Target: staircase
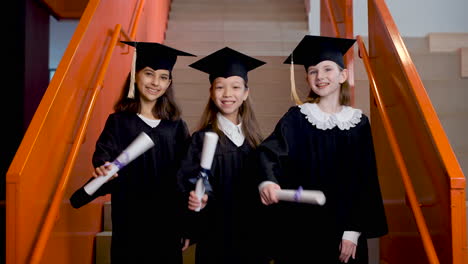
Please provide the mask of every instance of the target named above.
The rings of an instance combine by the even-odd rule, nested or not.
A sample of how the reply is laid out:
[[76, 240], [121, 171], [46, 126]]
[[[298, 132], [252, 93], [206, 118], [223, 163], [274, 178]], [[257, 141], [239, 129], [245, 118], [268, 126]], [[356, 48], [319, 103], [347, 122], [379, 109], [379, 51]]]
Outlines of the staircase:
[[111, 264], [110, 257], [110, 251], [112, 232], [111, 209], [111, 202], [106, 202], [103, 206], [103, 231], [97, 234], [95, 240], [96, 244], [96, 264]]
[[[111, 209], [111, 202], [105, 202], [103, 208], [103, 231], [97, 234], [96, 233], [95, 246], [95, 264], [111, 264], [110, 253], [112, 232]], [[191, 245], [183, 254], [184, 264], [190, 264], [194, 263], [195, 245]]]
[[[263, 136], [269, 134], [278, 120], [293, 104], [290, 98], [290, 84], [289, 65], [282, 64], [286, 57], [308, 31], [307, 17], [303, 0], [291, 0], [287, 1], [279, 0], [206, 0], [193, 2], [189, 0], [173, 0], [164, 44], [198, 55], [198, 57], [180, 57], [173, 71], [176, 97], [182, 108], [184, 118], [193, 132], [209, 97], [209, 89], [210, 85], [207, 74], [188, 67], [189, 64], [217, 50], [227, 46], [266, 62], [266, 65], [260, 67], [249, 73], [250, 98], [253, 103], [257, 118], [262, 128]], [[305, 87], [304, 69], [296, 66], [296, 81], [297, 87]]]
[[[209, 98], [209, 82], [207, 74], [192, 69], [187, 65], [217, 50], [227, 46], [266, 62], [265, 65], [249, 73], [249, 89], [255, 112], [264, 136], [270, 133], [279, 119], [293, 103], [290, 96], [290, 83], [289, 66], [282, 63], [297, 44], [308, 31], [308, 24], [303, 0], [202, 0], [198, 1], [184, 0], [173, 0], [164, 44], [192, 53], [199, 57], [179, 57], [173, 71], [175, 94], [191, 132], [195, 130], [199, 118]], [[468, 97], [468, 48], [442, 51], [431, 50], [430, 38], [403, 38], [421, 78], [463, 170], [468, 172], [468, 144], [464, 137], [468, 132], [468, 107], [466, 101]], [[369, 98], [369, 83], [361, 59], [355, 57], [355, 107], [362, 109], [366, 115], [370, 115]], [[110, 263], [110, 240], [112, 229], [110, 221], [110, 202], [104, 206], [104, 230], [96, 236], [96, 264]], [[303, 99], [307, 93], [303, 67], [295, 66], [296, 88]], [[375, 264], [379, 263], [378, 250], [378, 239], [369, 240], [369, 262]], [[184, 253], [184, 264], [194, 263], [194, 246]]]
[[[403, 37], [404, 41], [435, 110], [449, 140], [452, 148], [465, 175], [468, 173], [468, 142], [465, 138], [468, 133], [468, 106], [466, 102], [468, 98], [468, 79], [466, 74], [468, 70], [468, 53], [463, 53], [468, 51], [468, 34], [461, 34], [433, 33], [426, 37]], [[355, 58], [355, 90], [356, 106], [362, 109], [368, 115], [370, 110], [369, 93], [369, 84], [362, 60]], [[466, 213], [468, 216], [468, 198]], [[371, 250], [369, 254], [373, 254]]]
[[[467, 76], [463, 76], [463, 72], [468, 70], [468, 68], [463, 68], [462, 50], [468, 49], [462, 47], [468, 47], [468, 34], [454, 34], [460, 37], [455, 38], [449, 34], [443, 34], [435, 33], [425, 37], [409, 37], [403, 38], [406, 46], [417, 69], [423, 83], [446, 133], [452, 147], [457, 157], [463, 171], [468, 175], [468, 142], [465, 135], [468, 135], [468, 105], [466, 101], [468, 98], [468, 80]], [[355, 62], [355, 90], [356, 106], [362, 109], [367, 114], [369, 114], [369, 84], [362, 60], [356, 57]]]

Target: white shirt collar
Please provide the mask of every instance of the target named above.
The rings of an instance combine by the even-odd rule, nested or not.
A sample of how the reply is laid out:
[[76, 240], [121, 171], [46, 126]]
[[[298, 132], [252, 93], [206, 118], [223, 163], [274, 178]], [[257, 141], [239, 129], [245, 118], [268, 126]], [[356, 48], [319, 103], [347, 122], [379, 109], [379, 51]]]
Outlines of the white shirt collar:
[[305, 115], [306, 119], [313, 125], [322, 130], [333, 129], [336, 125], [341, 130], [348, 130], [352, 127], [355, 127], [360, 121], [362, 116], [362, 112], [360, 109], [356, 109], [349, 106], [344, 106], [340, 112], [336, 113], [327, 113], [322, 111], [317, 104], [313, 103], [306, 103], [299, 106], [301, 113]]
[[217, 115], [217, 119], [220, 130], [237, 146], [240, 147], [244, 143], [245, 137], [242, 131], [241, 123], [240, 122], [237, 126], [229, 120], [220, 113], [218, 111]]
[[137, 114], [138, 116], [139, 117], [147, 124], [151, 127], [154, 128], [158, 126], [160, 124], [161, 120], [162, 119], [150, 119], [140, 114]]

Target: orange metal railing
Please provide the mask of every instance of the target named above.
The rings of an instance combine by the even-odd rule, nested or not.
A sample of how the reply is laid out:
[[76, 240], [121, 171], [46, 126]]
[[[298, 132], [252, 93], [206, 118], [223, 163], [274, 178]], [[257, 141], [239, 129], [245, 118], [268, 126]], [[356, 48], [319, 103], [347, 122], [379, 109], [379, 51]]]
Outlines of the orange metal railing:
[[42, 257], [44, 249], [46, 245], [57, 215], [60, 208], [60, 204], [63, 198], [66, 186], [79, 151], [79, 148], [84, 139], [88, 123], [100, 90], [110, 60], [114, 49], [117, 43], [121, 28], [121, 25], [117, 24], [115, 28], [111, 41], [105, 55], [103, 65], [99, 71], [97, 83], [93, 90], [93, 93], [86, 109], [83, 120], [79, 126], [76, 138], [74, 139], [70, 153], [63, 172], [59, 180], [59, 184], [46, 215], [44, 223], [39, 232], [39, 236], [33, 251], [31, 259], [31, 264], [39, 263]]
[[[417, 198], [436, 251], [440, 263], [467, 263], [466, 234], [466, 213], [464, 204], [465, 194], [465, 178], [451, 147], [414, 64], [384, 1], [380, 0], [368, 1], [369, 40], [371, 64], [374, 70], [383, 101], [386, 107], [402, 152], [402, 156], [407, 165], [411, 179], [416, 190]], [[389, 170], [381, 170], [388, 183], [387, 193], [395, 202], [387, 207], [390, 215], [397, 215], [400, 219], [389, 218], [390, 234], [381, 240], [382, 257], [390, 263], [409, 263], [420, 262], [424, 259], [435, 261], [434, 256], [427, 250], [428, 238], [421, 235], [420, 227], [416, 218], [416, 226], [403, 222], [416, 213], [413, 208], [408, 211], [409, 190], [402, 187], [403, 193], [399, 192], [399, 183], [387, 180], [394, 175], [393, 167], [382, 163], [394, 164], [395, 157], [389, 157], [383, 133], [377, 133], [377, 148], [380, 153], [380, 166]], [[376, 123], [379, 128], [382, 121], [379, 115]], [[373, 104], [371, 111], [378, 112]], [[418, 257], [411, 260], [410, 255]]]
[[376, 103], [376, 107], [378, 110], [386, 133], [388, 137], [389, 144], [401, 175], [413, 214], [423, 241], [424, 247], [430, 263], [435, 264], [440, 263], [436, 253], [425, 221], [416, 196], [412, 182], [408, 174], [408, 171], [405, 163], [398, 143], [384, 104], [379, 93], [376, 82], [365, 46], [361, 36], [357, 36], [357, 41], [359, 48], [359, 52], [362, 58], [369, 79], [370, 87]]
[[[97, 199], [85, 208], [78, 210], [71, 208], [68, 199], [69, 195], [87, 180], [92, 170], [90, 159], [95, 143], [107, 116], [112, 110], [112, 104], [118, 96], [129, 71], [131, 58], [126, 45], [118, 44], [119, 35], [141, 41], [152, 41], [161, 43], [164, 38], [170, 1], [142, 0], [90, 0], [86, 9], [51, 82], [38, 108], [7, 173], [7, 238], [6, 259], [8, 263], [94, 263], [94, 235], [101, 230], [102, 203], [108, 198]], [[120, 28], [130, 28], [130, 37]]]

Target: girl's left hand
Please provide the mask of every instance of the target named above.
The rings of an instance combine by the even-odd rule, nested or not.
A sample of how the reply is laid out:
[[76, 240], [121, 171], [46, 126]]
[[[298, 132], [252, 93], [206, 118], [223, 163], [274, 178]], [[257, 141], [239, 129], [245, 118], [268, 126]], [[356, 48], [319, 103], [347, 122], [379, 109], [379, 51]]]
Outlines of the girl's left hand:
[[183, 241], [182, 245], [183, 243], [182, 251], [184, 251], [189, 247], [190, 243], [190, 239], [186, 238], [182, 238], [182, 243]]
[[189, 195], [188, 206], [189, 209], [194, 211], [198, 208], [199, 208], [203, 209], [206, 205], [208, 201], [208, 195], [206, 194], [204, 194], [201, 200], [201, 203], [198, 197], [195, 193], [195, 191], [191, 191]]
[[356, 244], [355, 244], [351, 241], [345, 239], [344, 238], [340, 244], [340, 253], [339, 260], [344, 263], [348, 263], [350, 257], [352, 257], [354, 259], [355, 259], [356, 249]]

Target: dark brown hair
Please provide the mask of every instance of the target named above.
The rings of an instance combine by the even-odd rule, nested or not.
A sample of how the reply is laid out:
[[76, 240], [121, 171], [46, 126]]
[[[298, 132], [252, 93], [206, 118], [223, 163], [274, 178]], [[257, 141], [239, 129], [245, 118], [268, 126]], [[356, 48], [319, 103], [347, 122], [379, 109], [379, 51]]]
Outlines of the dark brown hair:
[[[260, 132], [260, 128], [256, 119], [249, 97], [242, 103], [242, 104], [239, 108], [239, 115], [241, 116], [242, 130], [249, 145], [255, 148], [257, 146], [260, 144], [263, 138]], [[213, 131], [217, 133], [222, 140], [224, 133], [220, 130], [217, 119], [218, 108], [212, 99], [213, 88], [213, 84], [210, 88], [210, 97], [202, 115], [199, 123], [198, 130], [204, 129], [210, 126], [212, 127]], [[245, 89], [248, 89], [246, 82], [244, 81], [245, 85]]]
[[[174, 97], [173, 86], [173, 82], [171, 82], [165, 93], [158, 98], [156, 103], [152, 111], [154, 115], [160, 119], [169, 120], [176, 120], [180, 118], [181, 112], [175, 101]], [[130, 74], [129, 74], [122, 90], [120, 97], [114, 106], [114, 111], [119, 112], [128, 112], [139, 113], [141, 109], [140, 108], [140, 99], [139, 90], [137, 89], [137, 85], [135, 82], [135, 98], [129, 98], [127, 97], [129, 89], [130, 79]], [[172, 72], [169, 77], [172, 81]]]

